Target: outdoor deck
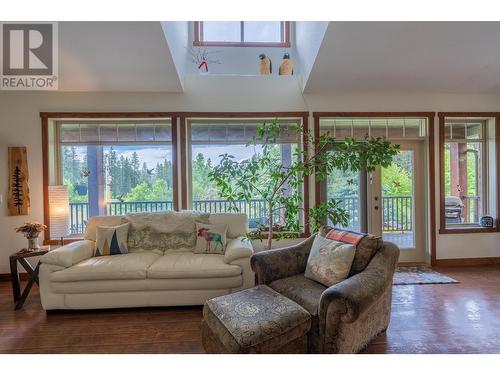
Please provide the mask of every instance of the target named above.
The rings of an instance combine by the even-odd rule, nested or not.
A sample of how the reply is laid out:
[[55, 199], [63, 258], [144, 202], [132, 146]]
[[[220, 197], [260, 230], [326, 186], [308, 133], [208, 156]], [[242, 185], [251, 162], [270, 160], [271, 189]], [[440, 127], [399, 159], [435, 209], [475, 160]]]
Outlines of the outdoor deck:
[[402, 249], [406, 248], [410, 248], [414, 247], [414, 243], [413, 234], [412, 232], [405, 232], [401, 233], [393, 232], [384, 232], [383, 235], [383, 240], [392, 242], [398, 245]]

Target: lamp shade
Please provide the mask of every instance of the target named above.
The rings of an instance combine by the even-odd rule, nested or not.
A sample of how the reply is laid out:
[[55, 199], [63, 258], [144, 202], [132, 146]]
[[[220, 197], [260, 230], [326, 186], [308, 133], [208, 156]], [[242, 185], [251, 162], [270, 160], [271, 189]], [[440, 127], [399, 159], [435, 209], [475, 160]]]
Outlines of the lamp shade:
[[49, 218], [50, 216], [49, 225], [51, 238], [59, 238], [67, 236], [70, 232], [69, 196], [67, 186], [49, 186]]

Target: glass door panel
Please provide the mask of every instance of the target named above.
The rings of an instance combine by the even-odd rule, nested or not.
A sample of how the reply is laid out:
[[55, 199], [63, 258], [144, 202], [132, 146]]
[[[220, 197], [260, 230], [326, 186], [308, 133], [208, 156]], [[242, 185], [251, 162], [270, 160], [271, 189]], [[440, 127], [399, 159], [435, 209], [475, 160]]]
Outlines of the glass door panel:
[[358, 172], [353, 172], [349, 171], [343, 172], [339, 170], [335, 170], [327, 177], [327, 199], [340, 201], [340, 206], [349, 214], [349, 225], [343, 229], [347, 229], [357, 231], [361, 231], [360, 198], [360, 176]]
[[385, 241], [390, 241], [397, 244], [401, 248], [415, 248], [414, 215], [414, 159], [415, 155], [413, 150], [403, 150], [393, 158], [393, 162], [389, 167], [381, 169], [382, 217], [382, 236]]
[[371, 180], [371, 190], [369, 220], [369, 231], [374, 234], [382, 236], [383, 240], [395, 243], [401, 250], [399, 262], [423, 262], [428, 261], [425, 250], [425, 188], [426, 184], [424, 170], [425, 160], [423, 160], [423, 142], [419, 141], [400, 142], [400, 153], [393, 158], [393, 162], [389, 167], [377, 169], [373, 174]]

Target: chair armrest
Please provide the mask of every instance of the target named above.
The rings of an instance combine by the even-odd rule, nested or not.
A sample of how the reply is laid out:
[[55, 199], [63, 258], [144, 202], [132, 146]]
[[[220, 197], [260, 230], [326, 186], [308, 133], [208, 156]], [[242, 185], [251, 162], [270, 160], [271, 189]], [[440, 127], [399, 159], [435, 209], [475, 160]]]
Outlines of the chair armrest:
[[310, 251], [315, 235], [313, 235], [296, 245], [287, 247], [263, 251], [254, 254], [251, 259], [251, 266], [257, 277], [257, 284], [270, 284], [272, 281], [303, 273], [305, 270]]
[[95, 245], [94, 241], [86, 240], [76, 241], [50, 251], [40, 258], [41, 263], [55, 265], [67, 268], [86, 259], [91, 258], [94, 252]]
[[336, 313], [341, 315], [342, 321], [348, 323], [356, 321], [362, 313], [372, 306], [392, 284], [392, 280], [399, 254], [399, 248], [395, 245], [389, 242], [384, 242], [383, 246], [376, 254], [365, 270], [341, 282], [330, 287], [324, 291], [321, 297], [319, 310], [320, 318], [320, 326], [324, 324], [327, 315]]
[[227, 244], [226, 250], [224, 256], [224, 262], [229, 264], [238, 259], [243, 258], [249, 258], [253, 253], [253, 247], [251, 241], [247, 240], [242, 237], [238, 237], [238, 238], [230, 240]]

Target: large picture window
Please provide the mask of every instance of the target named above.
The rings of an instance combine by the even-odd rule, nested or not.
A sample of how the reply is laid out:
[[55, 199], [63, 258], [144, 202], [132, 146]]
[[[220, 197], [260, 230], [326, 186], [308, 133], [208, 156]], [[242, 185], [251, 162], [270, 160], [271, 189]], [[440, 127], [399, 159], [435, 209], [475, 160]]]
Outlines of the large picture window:
[[279, 47], [290, 47], [290, 26], [289, 22], [281, 21], [198, 21], [194, 23], [194, 39], [193, 44], [196, 46], [256, 46]]
[[458, 232], [496, 229], [489, 227], [482, 227], [481, 218], [485, 216], [491, 216], [496, 220], [497, 210], [497, 162], [496, 125], [497, 117], [480, 116], [482, 115], [458, 117], [452, 114], [440, 114], [440, 140], [441, 168], [441, 232]]
[[141, 119], [99, 120], [95, 119], [81, 120], [54, 120], [50, 126], [53, 139], [51, 153], [52, 157], [49, 169], [50, 185], [67, 185], [69, 196], [70, 229], [73, 236], [82, 236], [89, 217], [100, 215], [122, 215], [139, 212], [151, 212], [174, 209], [175, 193], [172, 126], [170, 118], [149, 120]]
[[[266, 224], [268, 209], [266, 201], [261, 196], [256, 196], [249, 202], [243, 200], [232, 203], [221, 198], [215, 185], [209, 178], [209, 172], [220, 162], [222, 154], [229, 154], [234, 156], [234, 160], [241, 161], [262, 153], [262, 144], [248, 145], [255, 133], [258, 125], [272, 119], [229, 119], [192, 118], [187, 119], [188, 135], [190, 142], [190, 150], [189, 187], [191, 198], [190, 205], [192, 209], [207, 212], [228, 212], [232, 210], [231, 205], [236, 206], [238, 211], [247, 213], [249, 217], [249, 226], [254, 229], [260, 224]], [[281, 133], [278, 143], [273, 146], [273, 153], [276, 160], [276, 164], [285, 167], [290, 164], [295, 156], [295, 151], [298, 147], [302, 147], [301, 141], [295, 132]], [[301, 123], [302, 118], [280, 119], [280, 124], [285, 126], [292, 123]], [[261, 171], [261, 178], [265, 179], [271, 171]], [[279, 224], [282, 219], [278, 211], [274, 220]]]

